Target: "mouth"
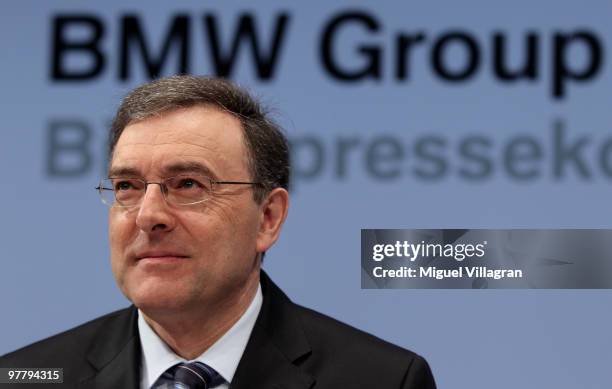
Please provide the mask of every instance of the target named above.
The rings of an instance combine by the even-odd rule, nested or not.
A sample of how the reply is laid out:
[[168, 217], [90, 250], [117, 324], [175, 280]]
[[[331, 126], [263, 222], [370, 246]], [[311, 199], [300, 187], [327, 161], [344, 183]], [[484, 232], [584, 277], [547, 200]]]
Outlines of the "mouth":
[[152, 251], [150, 252], [143, 252], [136, 255], [136, 261], [157, 262], [169, 262], [182, 260], [188, 258], [188, 256], [176, 252], [156, 251]]

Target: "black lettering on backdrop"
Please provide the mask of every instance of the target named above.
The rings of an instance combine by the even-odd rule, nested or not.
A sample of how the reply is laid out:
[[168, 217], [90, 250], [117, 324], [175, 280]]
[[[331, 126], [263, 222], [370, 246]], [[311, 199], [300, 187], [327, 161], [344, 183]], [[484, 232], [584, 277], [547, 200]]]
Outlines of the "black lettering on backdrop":
[[[556, 33], [554, 39], [553, 68], [552, 70], [553, 80], [552, 84], [553, 88], [552, 92], [554, 97], [560, 98], [565, 96], [565, 87], [566, 80], [581, 81], [587, 81], [595, 77], [599, 71], [603, 60], [603, 53], [600, 41], [593, 32], [585, 31], [579, 31], [571, 34]], [[572, 69], [567, 62], [568, 57], [567, 53], [571, 45], [581, 43], [588, 52], [586, 64], [583, 69]]]
[[[169, 21], [167, 30], [159, 42], [151, 41], [142, 25], [139, 15], [127, 14], [119, 18], [117, 54], [117, 76], [120, 81], [128, 81], [133, 75], [133, 62], [139, 57], [144, 67], [146, 77], [150, 79], [161, 76], [170, 59], [172, 51], [176, 53], [176, 67], [166, 73], [191, 73], [192, 35], [191, 20], [188, 14], [175, 14]], [[101, 46], [104, 42], [105, 26], [102, 19], [96, 16], [87, 14], [57, 15], [52, 21], [50, 75], [54, 81], [89, 80], [98, 76], [104, 71], [107, 57], [111, 57], [113, 53], [104, 53]], [[276, 17], [270, 41], [266, 46], [257, 34], [256, 17], [251, 13], [242, 13], [238, 20], [238, 25], [230, 41], [229, 50], [224, 49], [216, 15], [206, 13], [201, 19], [204, 24], [204, 40], [209, 44], [212, 73], [218, 76], [231, 77], [243, 45], [248, 45], [257, 76], [261, 80], [268, 80], [274, 77], [288, 29], [290, 18], [288, 13], [279, 13]], [[74, 38], [69, 34], [74, 28], [89, 33], [84, 37]], [[77, 67], [71, 65], [73, 59], [79, 60]]]
[[[383, 81], [386, 77], [400, 81], [411, 79], [411, 68], [416, 61], [428, 65], [434, 76], [441, 80], [454, 83], [465, 82], [475, 77], [482, 68], [482, 58], [487, 60], [492, 77], [499, 82], [535, 81], [548, 75], [551, 97], [558, 100], [565, 98], [570, 84], [586, 83], [595, 79], [604, 67], [604, 46], [595, 32], [587, 29], [578, 29], [574, 31], [553, 31], [548, 46], [544, 47], [541, 33], [535, 30], [527, 30], [523, 35], [521, 45], [523, 55], [511, 56], [507, 32], [494, 30], [484, 47], [476, 35], [461, 29], [446, 31], [433, 35], [421, 30], [412, 32], [396, 31], [388, 36], [393, 40], [384, 45], [384, 21], [368, 10], [348, 9], [335, 14], [323, 24], [319, 42], [319, 59], [326, 74], [339, 81], [356, 82], [367, 80]], [[165, 32], [158, 41], [153, 40], [142, 27], [142, 20], [136, 15], [128, 13], [117, 17], [117, 29], [101, 16], [89, 13], [55, 14], [51, 19], [49, 76], [55, 81], [88, 81], [98, 77], [108, 70], [108, 63], [117, 64], [117, 78], [121, 81], [128, 81], [134, 74], [133, 64], [137, 59], [143, 64], [145, 77], [154, 78], [164, 73], [202, 73], [192, 69], [193, 50], [201, 51], [192, 44], [194, 40], [191, 14], [176, 14], [169, 16]], [[248, 51], [257, 79], [265, 81], [275, 78], [291, 20], [288, 12], [278, 12], [270, 23], [270, 34], [263, 39], [255, 12], [244, 12], [237, 15], [235, 26], [226, 30], [221, 28], [221, 18], [211, 13], [204, 13], [201, 18], [204, 43], [210, 63], [210, 74], [231, 78], [243, 51]], [[347, 49], [356, 51], [356, 58], [341, 58], [340, 35], [356, 29], [368, 38]], [[540, 68], [543, 56], [550, 53], [550, 67], [544, 76]], [[175, 57], [176, 68], [167, 69]], [[389, 52], [389, 63], [385, 69], [385, 56]], [[106, 37], [106, 32], [116, 32], [116, 36]]]
[[[55, 16], [52, 21], [51, 64], [51, 77], [53, 80], [70, 81], [76, 81], [90, 79], [99, 75], [103, 70], [105, 66], [105, 58], [100, 49], [100, 42], [104, 35], [105, 29], [101, 21], [95, 16], [87, 14], [75, 14], [73, 15], [65, 15]], [[76, 68], [67, 65], [69, 58], [75, 59], [78, 58], [88, 58], [89, 66], [84, 66], [80, 65]], [[87, 38], [83, 39], [71, 39], [68, 32], [75, 29], [87, 30]]]
[[145, 76], [151, 79], [156, 78], [160, 76], [165, 63], [173, 46], [177, 46], [178, 54], [178, 73], [186, 73], [189, 71], [190, 49], [190, 25], [188, 15], [176, 15], [173, 17], [164, 41], [161, 50], [157, 56], [152, 55], [151, 50], [143, 32], [137, 15], [126, 15], [121, 18], [119, 39], [120, 37], [119, 62], [119, 79], [123, 81], [128, 80], [131, 76], [130, 72], [132, 59], [135, 55], [135, 48], [139, 52], [146, 71]]
[[[444, 34], [435, 41], [431, 54], [431, 58], [432, 66], [436, 74], [446, 81], [453, 82], [459, 82], [464, 81], [473, 76], [478, 69], [480, 64], [480, 50], [476, 39], [466, 32], [456, 31], [452, 31]], [[449, 69], [445, 54], [446, 50], [454, 43], [459, 44], [465, 48], [466, 58], [464, 68], [456, 69]]]
[[413, 35], [399, 34], [396, 40], [396, 78], [399, 80], [403, 80], [409, 78], [410, 72], [410, 53], [413, 47], [414, 47], [418, 44], [423, 43], [425, 36], [421, 31]]
[[207, 33], [209, 37], [210, 51], [215, 74], [222, 77], [231, 77], [232, 72], [237, 59], [240, 47], [244, 41], [250, 44], [253, 59], [258, 77], [262, 80], [268, 80], [274, 76], [275, 71], [284, 38], [286, 34], [286, 29], [290, 19], [288, 13], [279, 13], [276, 18], [276, 22], [272, 38], [272, 42], [265, 55], [263, 52], [257, 33], [256, 23], [254, 15], [247, 13], [243, 13], [239, 18], [238, 27], [232, 39], [231, 48], [228, 52], [221, 49], [221, 39], [215, 15], [206, 15], [204, 19]]
[[382, 75], [381, 52], [381, 48], [374, 45], [362, 45], [357, 48], [366, 60], [365, 64], [358, 69], [350, 69], [339, 65], [336, 56], [337, 51], [335, 43], [336, 36], [340, 31], [340, 29], [350, 24], [357, 24], [372, 32], [377, 32], [380, 28], [378, 22], [369, 13], [361, 11], [348, 11], [337, 14], [328, 22], [324, 28], [320, 43], [320, 56], [324, 69], [337, 80], [344, 81], [354, 81], [366, 78], [380, 79]]
[[493, 68], [494, 72], [501, 81], [514, 81], [521, 78], [532, 80], [537, 79], [538, 73], [538, 63], [539, 37], [533, 32], [527, 33], [525, 41], [523, 65], [514, 70], [509, 70], [508, 60], [507, 56], [508, 50], [506, 43], [506, 36], [500, 32], [496, 32], [493, 36]]

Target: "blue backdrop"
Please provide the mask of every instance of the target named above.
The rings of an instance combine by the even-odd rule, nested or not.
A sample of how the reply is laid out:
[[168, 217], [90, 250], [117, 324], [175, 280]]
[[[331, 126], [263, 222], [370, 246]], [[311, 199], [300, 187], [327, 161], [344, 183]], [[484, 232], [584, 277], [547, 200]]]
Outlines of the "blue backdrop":
[[608, 59], [612, 43], [611, 4], [607, 1], [501, 1], [469, 0], [416, 2], [311, 2], [290, 5], [283, 2], [127, 2], [109, 1], [97, 3], [6, 1], [0, 14], [0, 70], [2, 246], [0, 355], [128, 304], [115, 286], [108, 261], [107, 212], [93, 188], [104, 173], [107, 126], [123, 93], [152, 77], [185, 71], [197, 74], [224, 74], [246, 86], [274, 107], [293, 144], [295, 175], [290, 215], [280, 241], [267, 255], [265, 269], [293, 299], [419, 353], [428, 359], [441, 388], [608, 388], [612, 380], [612, 292], [605, 290], [362, 290], [360, 286], [360, 228], [611, 228], [612, 220], [609, 197], [612, 174], [611, 90], [612, 72]]

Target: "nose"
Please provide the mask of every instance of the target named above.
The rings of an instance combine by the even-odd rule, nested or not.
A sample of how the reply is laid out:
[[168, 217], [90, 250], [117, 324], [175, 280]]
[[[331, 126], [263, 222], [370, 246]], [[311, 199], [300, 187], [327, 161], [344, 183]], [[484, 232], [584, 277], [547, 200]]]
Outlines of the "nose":
[[176, 224], [176, 220], [167, 203], [162, 192], [162, 185], [154, 183], [149, 183], [146, 189], [140, 204], [136, 218], [136, 224], [143, 232], [148, 233], [167, 232], [173, 230]]

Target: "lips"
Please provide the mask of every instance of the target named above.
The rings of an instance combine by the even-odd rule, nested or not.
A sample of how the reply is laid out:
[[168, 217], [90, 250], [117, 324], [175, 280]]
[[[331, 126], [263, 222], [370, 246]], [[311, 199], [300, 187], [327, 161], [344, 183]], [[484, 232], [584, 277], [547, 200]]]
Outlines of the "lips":
[[174, 251], [158, 250], [153, 251], [146, 251], [140, 252], [135, 255], [137, 261], [138, 260], [149, 259], [154, 260], [159, 259], [157, 260], [162, 260], [179, 259], [186, 258], [189, 257], [179, 252]]

